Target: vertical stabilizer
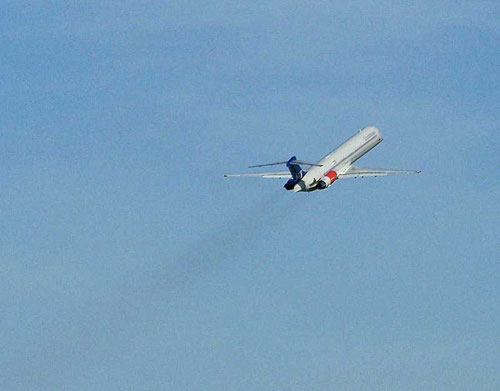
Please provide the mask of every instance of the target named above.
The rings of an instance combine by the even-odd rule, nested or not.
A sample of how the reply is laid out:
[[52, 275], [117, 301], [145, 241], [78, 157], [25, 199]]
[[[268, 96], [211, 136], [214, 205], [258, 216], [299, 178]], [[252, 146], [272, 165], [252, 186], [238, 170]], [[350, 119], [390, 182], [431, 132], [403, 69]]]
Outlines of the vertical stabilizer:
[[297, 162], [296, 164], [297, 159], [296, 156], [292, 156], [287, 162], [286, 165], [290, 172], [294, 180], [298, 180], [302, 178], [305, 173], [301, 168], [301, 167]]

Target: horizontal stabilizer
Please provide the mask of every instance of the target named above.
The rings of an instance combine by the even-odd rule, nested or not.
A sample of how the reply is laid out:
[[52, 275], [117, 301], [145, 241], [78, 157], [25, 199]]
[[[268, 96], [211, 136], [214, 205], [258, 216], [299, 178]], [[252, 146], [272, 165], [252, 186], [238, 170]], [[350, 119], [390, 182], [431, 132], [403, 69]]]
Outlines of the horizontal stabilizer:
[[417, 174], [421, 172], [420, 170], [411, 170], [389, 169], [375, 169], [352, 166], [344, 173], [338, 174], [339, 178], [354, 178], [368, 176], [374, 176], [372, 177], [380, 176], [384, 176], [392, 174]]
[[271, 163], [250, 166], [247, 168], [254, 168], [268, 166], [280, 165], [284, 164], [293, 165], [300, 165], [300, 164], [304, 165], [321, 167], [322, 165], [307, 162], [300, 160], [294, 160], [292, 161], [287, 161]]
[[256, 177], [267, 178], [284, 179], [288, 179], [292, 177], [290, 171], [283, 171], [279, 172], [275, 172], [257, 173], [233, 174], [225, 174], [224, 177]]
[[282, 161], [284, 162], [267, 163], [266, 164], [254, 165], [247, 167], [249, 168], [254, 168], [267, 166], [271, 166], [278, 165], [287, 164], [287, 161]]
[[288, 163], [291, 164], [299, 164], [311, 166], [322, 167], [322, 165], [314, 163], [310, 163], [305, 161], [299, 160], [295, 160], [295, 161]]

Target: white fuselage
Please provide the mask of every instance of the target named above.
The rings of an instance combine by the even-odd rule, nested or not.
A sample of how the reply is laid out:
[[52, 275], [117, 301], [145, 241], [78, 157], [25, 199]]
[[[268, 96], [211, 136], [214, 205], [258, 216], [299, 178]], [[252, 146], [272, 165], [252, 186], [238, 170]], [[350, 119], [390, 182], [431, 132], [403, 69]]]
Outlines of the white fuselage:
[[338, 175], [346, 172], [353, 163], [381, 142], [382, 138], [380, 131], [375, 126], [370, 126], [362, 129], [328, 154], [321, 159], [317, 164], [321, 166], [312, 166], [300, 182], [295, 185], [294, 192], [305, 191], [313, 191], [322, 188], [317, 185], [322, 184], [326, 182], [328, 187], [336, 180]]

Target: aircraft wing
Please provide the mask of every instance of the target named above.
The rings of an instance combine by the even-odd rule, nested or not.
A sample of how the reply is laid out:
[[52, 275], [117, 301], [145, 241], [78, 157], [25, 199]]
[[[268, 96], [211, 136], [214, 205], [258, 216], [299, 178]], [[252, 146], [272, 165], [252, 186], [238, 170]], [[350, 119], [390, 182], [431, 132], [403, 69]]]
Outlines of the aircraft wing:
[[255, 177], [268, 178], [285, 179], [289, 179], [292, 177], [290, 171], [282, 171], [278, 172], [273, 172], [257, 173], [235, 174], [225, 174], [224, 177]]
[[346, 172], [338, 175], [339, 178], [354, 178], [368, 176], [374, 176], [372, 177], [380, 176], [384, 176], [392, 174], [417, 174], [421, 172], [420, 170], [410, 170], [388, 169], [378, 169], [364, 168], [355, 166], [351, 166]]

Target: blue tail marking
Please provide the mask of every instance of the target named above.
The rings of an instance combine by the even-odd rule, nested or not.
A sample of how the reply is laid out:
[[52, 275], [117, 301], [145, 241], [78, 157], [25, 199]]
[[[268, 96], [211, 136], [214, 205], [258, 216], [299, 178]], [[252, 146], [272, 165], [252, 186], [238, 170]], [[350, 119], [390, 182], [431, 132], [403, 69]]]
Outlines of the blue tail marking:
[[306, 173], [306, 171], [302, 170], [299, 164], [293, 164], [293, 162], [297, 160], [296, 157], [297, 156], [293, 156], [287, 161], [286, 165], [290, 172], [292, 176], [292, 178], [288, 180], [286, 184], [284, 185], [285, 189], [290, 190], [292, 190], [295, 185], [303, 178]]
[[299, 164], [293, 164], [293, 162], [297, 160], [296, 156], [292, 156], [287, 162], [286, 165], [290, 172], [294, 180], [299, 180], [304, 176], [306, 172], [302, 170]]

